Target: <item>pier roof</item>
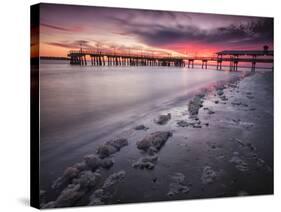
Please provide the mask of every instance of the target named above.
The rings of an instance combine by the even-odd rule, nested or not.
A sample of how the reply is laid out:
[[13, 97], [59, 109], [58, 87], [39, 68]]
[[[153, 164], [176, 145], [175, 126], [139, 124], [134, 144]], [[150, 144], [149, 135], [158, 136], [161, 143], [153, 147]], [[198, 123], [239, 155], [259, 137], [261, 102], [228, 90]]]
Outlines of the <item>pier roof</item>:
[[226, 50], [218, 52], [215, 54], [224, 55], [252, 55], [263, 56], [267, 55], [269, 56], [273, 56], [273, 50], [264, 51], [262, 50]]

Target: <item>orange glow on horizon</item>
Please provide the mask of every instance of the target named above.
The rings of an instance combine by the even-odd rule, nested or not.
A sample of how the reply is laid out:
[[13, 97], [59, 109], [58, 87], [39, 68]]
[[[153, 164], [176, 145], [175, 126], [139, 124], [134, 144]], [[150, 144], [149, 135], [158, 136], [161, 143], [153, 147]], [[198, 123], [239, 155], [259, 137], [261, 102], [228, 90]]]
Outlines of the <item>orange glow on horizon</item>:
[[47, 44], [40, 43], [40, 56], [44, 56], [57, 57], [67, 57], [68, 51], [71, 50], [63, 47], [58, 47]]
[[[186, 56], [192, 56], [190, 57], [198, 56], [202, 56], [207, 57], [214, 56], [217, 51], [224, 50], [221, 48], [212, 46], [204, 44], [182, 44], [180, 47], [171, 45], [172, 46], [167, 46], [163, 47], [161, 53], [158, 48], [154, 48], [152, 47], [148, 50], [133, 50], [129, 51], [128, 49], [124, 50], [115, 50], [117, 54], [118, 53], [123, 52], [123, 53], [127, 53], [131, 52], [131, 54], [145, 54], [160, 55], [181, 56], [185, 55]], [[79, 48], [69, 48], [57, 46], [52, 45], [40, 42], [40, 56], [66, 57], [67, 57], [68, 52], [71, 50], [79, 50]], [[112, 49], [105, 48], [105, 50], [111, 51], [115, 51]], [[83, 48], [86, 49], [88, 48]]]

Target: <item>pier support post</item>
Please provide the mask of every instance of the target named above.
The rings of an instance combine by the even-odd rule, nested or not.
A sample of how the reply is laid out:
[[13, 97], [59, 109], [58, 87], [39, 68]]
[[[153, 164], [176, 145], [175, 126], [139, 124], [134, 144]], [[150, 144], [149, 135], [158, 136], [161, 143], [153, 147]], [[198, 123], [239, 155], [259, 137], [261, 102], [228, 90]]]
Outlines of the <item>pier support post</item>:
[[223, 62], [222, 54], [218, 54], [217, 57], [217, 70], [222, 70], [222, 60]]
[[253, 72], [255, 72], [256, 62], [256, 55], [253, 55], [253, 58], [251, 70]]
[[234, 71], [238, 71], [238, 61], [234, 61]]
[[188, 59], [187, 68], [193, 68], [193, 64], [194, 60], [192, 59]]
[[230, 60], [229, 71], [233, 71], [233, 60], [232, 59]]
[[217, 68], [215, 69], [219, 70], [222, 70], [222, 61], [220, 60], [218, 61], [217, 62]]
[[86, 55], [84, 55], [84, 64], [86, 67], [87, 64]]
[[256, 62], [254, 60], [252, 63], [251, 71], [254, 72], [255, 72]]
[[202, 60], [202, 69], [207, 69], [207, 60]]
[[105, 56], [102, 56], [102, 65], [105, 66]]

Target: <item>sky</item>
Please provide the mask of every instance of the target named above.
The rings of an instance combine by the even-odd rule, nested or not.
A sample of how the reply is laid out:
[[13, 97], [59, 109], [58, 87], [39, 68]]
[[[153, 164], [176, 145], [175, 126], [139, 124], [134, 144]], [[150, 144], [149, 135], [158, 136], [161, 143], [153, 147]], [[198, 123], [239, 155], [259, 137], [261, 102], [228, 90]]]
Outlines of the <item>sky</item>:
[[40, 11], [40, 56], [51, 56], [66, 57], [69, 50], [77, 50], [82, 46], [83, 49], [109, 49], [109, 50], [139, 53], [164, 54], [175, 56], [180, 55], [197, 56], [211, 56], [218, 51], [227, 50], [254, 50], [262, 49], [264, 45], [268, 45], [271, 50], [273, 47], [273, 18], [241, 16], [224, 15], [165, 11], [143, 10], [85, 6], [58, 5], [56, 4], [41, 4]]

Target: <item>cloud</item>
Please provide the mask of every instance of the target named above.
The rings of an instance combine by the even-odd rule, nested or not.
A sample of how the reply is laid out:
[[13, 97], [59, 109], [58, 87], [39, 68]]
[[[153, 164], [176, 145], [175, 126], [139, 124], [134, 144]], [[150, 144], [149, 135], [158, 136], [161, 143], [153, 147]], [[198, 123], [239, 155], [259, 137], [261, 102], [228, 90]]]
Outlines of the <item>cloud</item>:
[[70, 42], [70, 41], [53, 42], [46, 42], [46, 44], [55, 46], [60, 47], [62, 47], [70, 49], [77, 49], [81, 47], [82, 46], [84, 48], [93, 48], [95, 47], [91, 45], [89, 41], [85, 40], [77, 40], [73, 41]]
[[207, 41], [211, 42], [215, 42], [219, 41], [222, 42], [226, 41], [227, 42], [234, 42], [244, 44], [250, 43], [251, 44], [255, 43], [266, 42], [273, 43], [273, 19], [269, 18], [261, 18], [254, 21], [248, 22], [244, 24], [236, 25], [230, 25], [227, 27], [223, 27], [215, 29], [211, 36], [206, 39]]
[[59, 26], [48, 24], [44, 23], [40, 23], [40, 26], [46, 27], [51, 29], [60, 31], [69, 32], [80, 32], [84, 29], [81, 27], [77, 27], [67, 28]]
[[159, 23], [152, 22], [148, 24], [132, 19], [123, 19], [119, 18], [114, 20], [121, 23], [124, 31], [123, 34], [133, 34], [141, 41], [152, 46], [161, 46], [170, 45], [176, 43], [180, 43], [197, 42], [209, 44], [238, 44], [273, 43], [273, 18], [254, 18], [250, 21], [232, 24], [222, 27], [217, 27], [208, 29], [203, 29], [189, 22], [186, 24], [182, 24], [182, 22], [176, 22], [172, 24], [166, 23], [165, 22]]
[[126, 10], [128, 9], [120, 11], [116, 11], [107, 16], [107, 21], [118, 27], [119, 31], [114, 34], [129, 36], [136, 34], [136, 32], [142, 32], [146, 30], [148, 31], [151, 29], [152, 31], [165, 29], [166, 28], [173, 28], [175, 25], [179, 28], [183, 28], [187, 24], [191, 24], [192, 18], [188, 13], [179, 12], [165, 11], [143, 10]]

